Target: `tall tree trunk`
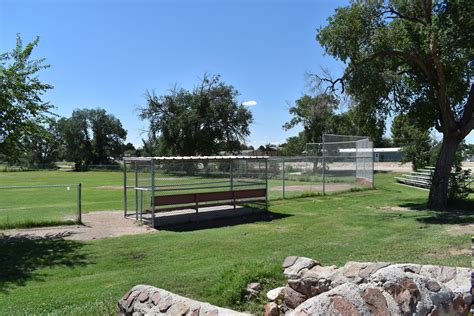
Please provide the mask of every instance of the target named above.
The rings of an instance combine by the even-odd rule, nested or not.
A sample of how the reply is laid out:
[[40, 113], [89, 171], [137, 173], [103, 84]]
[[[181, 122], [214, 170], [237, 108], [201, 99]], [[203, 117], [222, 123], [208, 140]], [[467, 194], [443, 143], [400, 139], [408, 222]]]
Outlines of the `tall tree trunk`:
[[440, 152], [438, 156], [430, 190], [428, 204], [428, 208], [438, 210], [446, 209], [448, 201], [448, 192], [450, 175], [454, 161], [456, 152], [460, 143], [461, 139], [458, 134], [444, 134]]

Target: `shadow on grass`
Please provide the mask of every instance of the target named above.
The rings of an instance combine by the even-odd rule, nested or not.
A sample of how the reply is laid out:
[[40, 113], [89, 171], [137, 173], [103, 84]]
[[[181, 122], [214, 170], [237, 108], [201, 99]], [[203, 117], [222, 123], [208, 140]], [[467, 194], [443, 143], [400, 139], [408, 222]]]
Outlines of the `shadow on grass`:
[[39, 222], [35, 221], [10, 222], [0, 223], [0, 229], [8, 229], [29, 228], [35, 228], [42, 227], [59, 226], [78, 225], [82, 225], [82, 223], [77, 221], [65, 220], [67, 221], [43, 221]]
[[258, 222], [269, 222], [280, 219], [288, 217], [293, 215], [275, 213], [268, 211], [264, 212], [259, 212], [254, 214], [237, 217], [232, 217], [196, 222], [164, 226], [160, 227], [161, 226], [156, 227], [160, 230], [179, 232], [193, 231], [198, 230], [216, 228], [224, 227], [233, 226]]
[[[443, 211], [431, 211], [428, 216], [424, 216], [416, 219], [418, 221], [427, 224], [474, 224], [474, 200], [470, 199], [468, 200], [461, 200], [452, 202], [448, 209]], [[427, 202], [421, 203], [404, 203], [399, 206], [404, 207], [417, 211], [423, 211], [427, 210]]]
[[24, 286], [29, 279], [43, 280], [41, 274], [35, 273], [38, 269], [57, 266], [64, 266], [69, 267], [82, 266], [88, 264], [85, 254], [80, 252], [83, 244], [76, 241], [67, 240], [63, 239], [71, 234], [68, 233], [60, 233], [56, 234], [50, 234], [42, 237], [24, 234], [10, 235], [6, 235], [0, 234], [0, 292], [8, 292], [8, 289], [13, 286]]

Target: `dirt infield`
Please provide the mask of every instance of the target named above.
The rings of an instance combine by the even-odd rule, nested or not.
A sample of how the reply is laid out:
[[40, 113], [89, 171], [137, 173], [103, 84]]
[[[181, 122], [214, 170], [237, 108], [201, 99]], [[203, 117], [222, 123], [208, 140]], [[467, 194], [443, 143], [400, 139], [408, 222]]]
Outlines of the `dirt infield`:
[[[323, 185], [321, 184], [315, 184], [313, 185], [297, 185], [285, 186], [285, 191], [301, 191], [322, 192], [323, 190]], [[334, 192], [350, 190], [353, 186], [351, 184], [343, 183], [327, 183], [325, 186], [325, 191], [328, 192]], [[284, 187], [280, 186], [274, 186], [269, 190], [274, 191], [282, 191]]]
[[123, 218], [123, 211], [97, 211], [83, 214], [83, 225], [60, 226], [25, 229], [16, 229], [0, 231], [0, 234], [21, 238], [23, 235], [26, 239], [29, 236], [46, 238], [50, 237], [53, 238], [60, 236], [65, 239], [85, 241], [113, 237], [156, 232], [158, 231], [147, 226], [141, 226], [137, 224], [132, 220]]

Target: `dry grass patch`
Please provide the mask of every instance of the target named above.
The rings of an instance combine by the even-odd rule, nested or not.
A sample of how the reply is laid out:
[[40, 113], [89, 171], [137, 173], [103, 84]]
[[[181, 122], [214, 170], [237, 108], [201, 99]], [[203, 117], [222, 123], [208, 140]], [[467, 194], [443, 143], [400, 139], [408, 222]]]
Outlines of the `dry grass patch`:
[[447, 227], [446, 231], [450, 234], [455, 235], [473, 235], [474, 237], [474, 223], [472, 224], [453, 224], [448, 227]]

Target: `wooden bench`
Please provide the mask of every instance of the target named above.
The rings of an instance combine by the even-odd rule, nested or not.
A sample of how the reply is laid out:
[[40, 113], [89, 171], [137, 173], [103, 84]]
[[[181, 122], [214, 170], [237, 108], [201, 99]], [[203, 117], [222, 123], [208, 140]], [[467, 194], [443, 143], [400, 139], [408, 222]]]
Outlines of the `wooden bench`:
[[[263, 189], [255, 189], [235, 190], [216, 192], [189, 193], [158, 196], [152, 197], [151, 206], [153, 206], [153, 201], [155, 208], [155, 212], [159, 212], [188, 209], [195, 209], [197, 213], [201, 202], [201, 207], [222, 206], [231, 202], [235, 210], [237, 201], [252, 202], [259, 202], [266, 201], [266, 189], [262, 188]], [[163, 208], [162, 206], [173, 206], [171, 207]], [[208, 203], [210, 202], [217, 202], [215, 203]], [[182, 205], [187, 204], [186, 207]]]

